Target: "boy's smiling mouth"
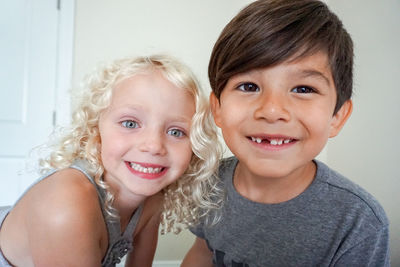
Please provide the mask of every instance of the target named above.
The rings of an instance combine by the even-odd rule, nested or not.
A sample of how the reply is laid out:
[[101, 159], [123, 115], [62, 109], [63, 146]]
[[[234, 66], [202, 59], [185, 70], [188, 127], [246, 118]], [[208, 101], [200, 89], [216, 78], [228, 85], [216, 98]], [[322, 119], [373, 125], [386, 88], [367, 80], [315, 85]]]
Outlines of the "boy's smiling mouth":
[[252, 136], [248, 137], [251, 141], [256, 143], [259, 144], [263, 143], [268, 144], [274, 146], [279, 146], [295, 142], [296, 140], [297, 139], [286, 137], [257, 137]]

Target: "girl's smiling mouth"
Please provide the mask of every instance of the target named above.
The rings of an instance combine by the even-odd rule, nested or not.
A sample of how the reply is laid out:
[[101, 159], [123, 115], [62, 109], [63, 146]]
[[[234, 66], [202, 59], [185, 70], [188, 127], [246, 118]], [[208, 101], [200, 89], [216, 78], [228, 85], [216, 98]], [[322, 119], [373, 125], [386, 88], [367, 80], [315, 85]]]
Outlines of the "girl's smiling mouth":
[[155, 179], [159, 178], [164, 175], [168, 168], [164, 166], [153, 164], [142, 163], [125, 161], [125, 163], [129, 170], [135, 175], [145, 179]]

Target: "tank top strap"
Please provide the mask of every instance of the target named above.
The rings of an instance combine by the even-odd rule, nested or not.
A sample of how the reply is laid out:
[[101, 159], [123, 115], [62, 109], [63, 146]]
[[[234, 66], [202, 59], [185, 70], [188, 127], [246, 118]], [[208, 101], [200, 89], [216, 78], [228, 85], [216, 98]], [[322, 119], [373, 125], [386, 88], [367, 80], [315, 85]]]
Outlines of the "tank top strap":
[[119, 219], [112, 219], [106, 220], [109, 233], [109, 246], [106, 255], [103, 260], [102, 266], [114, 266], [119, 263], [124, 255], [125, 255], [130, 251], [134, 249], [133, 242], [133, 235], [136, 228], [138, 222], [141, 216], [144, 204], [142, 203], [136, 210], [132, 216], [124, 232], [121, 235], [121, 228]]
[[143, 206], [143, 202], [136, 210], [133, 215], [124, 232], [123, 235], [124, 238], [132, 238], [133, 234], [138, 222], [140, 217], [142, 213]]
[[69, 167], [78, 170], [83, 173], [90, 182], [95, 185], [97, 191], [98, 191], [96, 182], [94, 181], [94, 177], [86, 170], [90, 169], [88, 167], [89, 163], [87, 161], [79, 159], [80, 160], [75, 160], [71, 166]]
[[99, 199], [101, 206], [103, 217], [105, 221], [108, 233], [108, 248], [105, 256], [102, 262], [102, 266], [114, 266], [121, 261], [121, 258], [128, 252], [133, 249], [133, 234], [136, 228], [138, 222], [141, 216], [144, 204], [143, 203], [136, 209], [131, 218], [124, 232], [122, 234], [121, 231], [120, 219], [111, 217], [106, 211], [105, 208], [106, 190], [102, 188], [95, 182], [93, 177], [87, 172], [88, 167], [87, 166], [88, 162], [83, 160], [75, 161], [71, 168], [75, 168], [85, 174], [85, 175], [94, 185], [98, 193]]
[[107, 194], [105, 189], [100, 187], [95, 181], [93, 176], [87, 171], [90, 168], [88, 167], [89, 163], [87, 161], [81, 159], [74, 161], [74, 163], [69, 167], [78, 170], [83, 173], [86, 177], [94, 186], [97, 192], [101, 206], [104, 218], [106, 218], [105, 205], [106, 194]]

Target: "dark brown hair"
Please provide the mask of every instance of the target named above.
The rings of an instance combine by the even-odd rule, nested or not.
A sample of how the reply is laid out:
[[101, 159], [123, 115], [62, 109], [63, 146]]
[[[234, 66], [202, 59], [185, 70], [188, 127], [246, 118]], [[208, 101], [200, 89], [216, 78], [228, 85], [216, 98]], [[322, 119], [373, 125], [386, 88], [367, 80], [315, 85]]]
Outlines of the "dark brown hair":
[[250, 4], [238, 13], [226, 26], [219, 37], [213, 49], [209, 64], [208, 73], [211, 86], [214, 93], [218, 99], [231, 76], [251, 70], [268, 67], [290, 60], [310, 55], [318, 51], [327, 53], [337, 93], [337, 99], [334, 114], [338, 111], [344, 102], [351, 98], [353, 79], [353, 44], [350, 36], [344, 28], [340, 20], [323, 2], [315, 0], [260, 0]]

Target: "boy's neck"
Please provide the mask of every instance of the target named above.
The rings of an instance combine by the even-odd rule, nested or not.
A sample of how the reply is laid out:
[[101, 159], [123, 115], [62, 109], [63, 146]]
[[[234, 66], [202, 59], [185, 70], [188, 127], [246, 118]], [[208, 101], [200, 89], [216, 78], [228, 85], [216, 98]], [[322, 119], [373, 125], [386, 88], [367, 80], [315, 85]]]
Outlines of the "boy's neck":
[[314, 179], [316, 171], [316, 167], [315, 163], [311, 161], [311, 162], [291, 175], [279, 178], [275, 177], [257, 177], [246, 171], [239, 162], [235, 170], [234, 175], [233, 184], [238, 193], [250, 200], [256, 202], [268, 204], [273, 204], [285, 202], [298, 196], [307, 189]]

